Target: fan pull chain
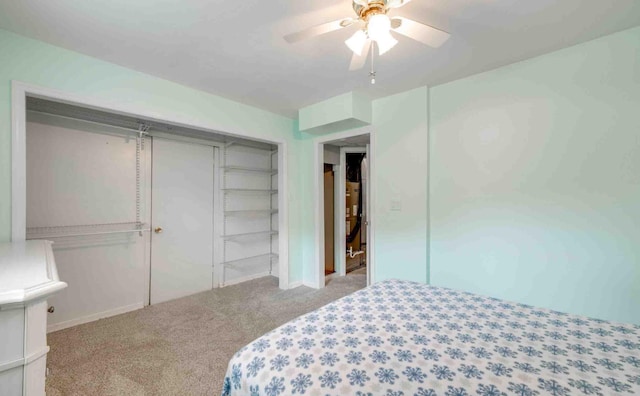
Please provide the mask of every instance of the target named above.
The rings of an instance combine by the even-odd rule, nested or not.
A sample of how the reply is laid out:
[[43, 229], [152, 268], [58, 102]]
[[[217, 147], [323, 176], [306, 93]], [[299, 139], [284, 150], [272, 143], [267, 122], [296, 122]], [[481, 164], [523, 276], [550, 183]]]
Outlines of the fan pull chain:
[[375, 41], [373, 41], [371, 47], [371, 69], [370, 74], [371, 80], [371, 84], [374, 85], [376, 81], [375, 79], [376, 75], [376, 73], [374, 69], [374, 65], [375, 45], [376, 45]]

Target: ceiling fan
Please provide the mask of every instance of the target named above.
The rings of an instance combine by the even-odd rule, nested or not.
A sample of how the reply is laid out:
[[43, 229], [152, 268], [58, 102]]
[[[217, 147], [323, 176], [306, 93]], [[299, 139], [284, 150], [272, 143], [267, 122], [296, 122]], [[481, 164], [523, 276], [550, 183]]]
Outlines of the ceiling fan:
[[[402, 17], [396, 17], [390, 18], [387, 14], [390, 10], [401, 7], [412, 0], [352, 0], [354, 12], [358, 15], [354, 18], [347, 18], [315, 26], [305, 30], [287, 35], [283, 38], [289, 43], [293, 43], [345, 28], [354, 24], [358, 24], [360, 29], [344, 43], [354, 52], [349, 70], [357, 70], [362, 68], [366, 62], [370, 48], [374, 42], [378, 48], [378, 54], [381, 55], [387, 52], [399, 42], [392, 36], [391, 31], [395, 32], [432, 47], [438, 48], [450, 37], [449, 33], [421, 23]], [[375, 76], [373, 69], [371, 74]]]

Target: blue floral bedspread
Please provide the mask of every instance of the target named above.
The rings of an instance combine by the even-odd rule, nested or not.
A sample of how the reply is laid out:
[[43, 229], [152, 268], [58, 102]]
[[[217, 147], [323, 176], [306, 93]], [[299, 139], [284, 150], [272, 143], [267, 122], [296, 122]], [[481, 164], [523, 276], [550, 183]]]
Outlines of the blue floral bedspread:
[[222, 395], [318, 395], [460, 396], [473, 395], [490, 396], [513, 395], [609, 395], [640, 394], [640, 326], [614, 323], [581, 317], [457, 291], [406, 281], [392, 280], [378, 283], [300, 317], [257, 339], [237, 352], [229, 363]]

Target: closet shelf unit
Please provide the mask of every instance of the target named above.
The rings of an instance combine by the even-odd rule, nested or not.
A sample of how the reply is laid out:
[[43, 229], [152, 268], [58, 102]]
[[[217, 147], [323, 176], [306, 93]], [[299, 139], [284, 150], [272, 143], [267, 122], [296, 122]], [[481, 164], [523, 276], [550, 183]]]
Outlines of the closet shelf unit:
[[262, 168], [247, 167], [239, 166], [226, 166], [221, 168], [227, 172], [247, 172], [262, 173], [267, 174], [274, 175], [278, 173], [278, 169]]
[[269, 230], [271, 231], [263, 231], [255, 232], [241, 233], [228, 235], [224, 235], [222, 238], [227, 241], [240, 239], [249, 237], [255, 237], [270, 236], [278, 234], [278, 232], [274, 230]]
[[256, 210], [247, 209], [243, 210], [232, 210], [224, 212], [225, 216], [236, 216], [249, 217], [267, 215], [271, 215], [279, 213], [277, 209]]
[[278, 259], [278, 254], [274, 253], [266, 253], [268, 254], [257, 255], [238, 259], [232, 260], [227, 261], [223, 263], [224, 265], [229, 267], [238, 266], [242, 264], [253, 260], [266, 258], [271, 259]]
[[221, 168], [222, 183], [221, 188], [223, 204], [224, 227], [222, 231], [223, 251], [221, 282], [222, 286], [236, 282], [240, 279], [245, 280], [261, 276], [272, 275], [274, 262], [278, 261], [277, 242], [277, 220], [278, 212], [277, 201], [273, 197], [278, 194], [277, 185], [278, 170], [273, 154], [278, 152], [272, 147], [252, 147], [236, 142], [226, 144], [223, 150], [224, 159]]
[[274, 189], [259, 189], [239, 188], [223, 188], [222, 190], [226, 192], [237, 193], [250, 193], [265, 194], [267, 193], [274, 194], [278, 192], [278, 190]]

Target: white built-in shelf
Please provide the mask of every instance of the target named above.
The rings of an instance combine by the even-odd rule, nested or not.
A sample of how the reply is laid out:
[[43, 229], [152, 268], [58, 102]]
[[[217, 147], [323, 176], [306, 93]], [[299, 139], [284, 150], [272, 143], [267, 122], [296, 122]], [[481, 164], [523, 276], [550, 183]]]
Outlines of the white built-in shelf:
[[231, 240], [244, 238], [269, 236], [274, 235], [278, 233], [278, 231], [271, 230], [269, 231], [253, 232], [227, 235], [223, 236], [224, 241], [225, 240]]
[[278, 173], [278, 169], [264, 168], [245, 167], [241, 166], [225, 166], [221, 168], [229, 172], [233, 171], [234, 172], [244, 172], [261, 173], [273, 175]]
[[[224, 285], [265, 273], [267, 269], [271, 273], [278, 260], [278, 255], [274, 251], [274, 242], [277, 242], [278, 231], [273, 229], [277, 224], [278, 209], [274, 198], [277, 198], [278, 188], [275, 182], [279, 175], [278, 167], [270, 154], [278, 153], [276, 148], [264, 146], [257, 151], [249, 150], [224, 150], [221, 169], [222, 213], [224, 220], [222, 226], [222, 254], [220, 270], [220, 284]], [[268, 157], [268, 162], [264, 161]]]
[[274, 194], [278, 192], [278, 190], [274, 189], [257, 189], [235, 188], [223, 188], [225, 189], [221, 189], [226, 192], [243, 193], [257, 193], [261, 194], [266, 193]]
[[239, 259], [231, 260], [222, 263], [223, 265], [228, 266], [233, 266], [238, 265], [255, 260], [264, 259], [276, 259], [278, 258], [278, 254], [272, 253], [266, 253], [268, 254], [263, 254]]
[[225, 216], [251, 217], [254, 216], [272, 215], [278, 213], [278, 209], [266, 209], [264, 210], [239, 210], [225, 211]]

